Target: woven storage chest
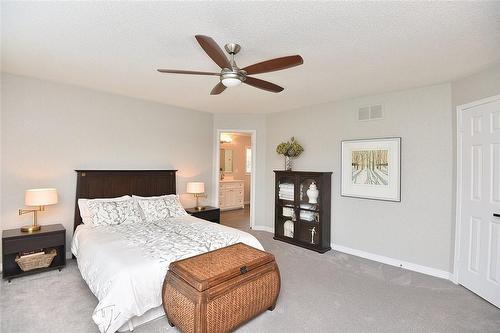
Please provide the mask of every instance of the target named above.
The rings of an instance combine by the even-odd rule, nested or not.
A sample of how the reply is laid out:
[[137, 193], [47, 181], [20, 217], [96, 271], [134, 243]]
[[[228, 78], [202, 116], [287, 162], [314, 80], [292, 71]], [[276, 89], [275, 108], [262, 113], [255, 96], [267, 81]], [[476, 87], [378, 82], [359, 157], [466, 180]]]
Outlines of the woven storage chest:
[[227, 332], [231, 331], [246, 321], [267, 310], [273, 310], [280, 290], [280, 277], [279, 270], [273, 255], [246, 245], [241, 242], [227, 247], [182, 260], [171, 263], [163, 287], [163, 305], [170, 325], [178, 327], [184, 333], [204, 333]]

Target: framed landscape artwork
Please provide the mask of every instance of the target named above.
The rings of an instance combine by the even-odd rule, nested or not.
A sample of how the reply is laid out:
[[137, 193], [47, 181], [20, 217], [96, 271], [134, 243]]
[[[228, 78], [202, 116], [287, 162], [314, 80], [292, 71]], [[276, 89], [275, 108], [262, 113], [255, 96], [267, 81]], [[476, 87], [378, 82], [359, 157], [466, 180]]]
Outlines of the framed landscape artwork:
[[401, 163], [400, 159], [401, 147], [401, 138], [397, 137], [391, 138], [348, 140], [342, 141], [341, 153], [342, 157], [342, 165], [341, 196], [391, 201], [401, 201]]

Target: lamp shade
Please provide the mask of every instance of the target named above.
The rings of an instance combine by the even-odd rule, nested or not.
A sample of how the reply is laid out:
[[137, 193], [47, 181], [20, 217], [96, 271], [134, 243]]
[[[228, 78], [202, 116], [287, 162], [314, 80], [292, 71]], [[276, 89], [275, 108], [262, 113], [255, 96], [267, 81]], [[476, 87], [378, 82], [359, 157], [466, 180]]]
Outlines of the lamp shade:
[[202, 182], [188, 182], [187, 185], [187, 193], [196, 194], [204, 193], [205, 192], [204, 183]]
[[58, 200], [57, 190], [53, 188], [47, 188], [43, 189], [30, 189], [25, 191], [25, 205], [30, 206], [42, 206], [56, 204]]

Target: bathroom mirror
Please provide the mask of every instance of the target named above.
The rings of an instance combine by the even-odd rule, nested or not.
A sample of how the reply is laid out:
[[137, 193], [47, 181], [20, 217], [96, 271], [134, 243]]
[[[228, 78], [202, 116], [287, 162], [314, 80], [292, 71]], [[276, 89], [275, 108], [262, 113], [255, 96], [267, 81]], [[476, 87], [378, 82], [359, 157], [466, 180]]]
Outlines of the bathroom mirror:
[[228, 173], [229, 172], [233, 172], [233, 150], [231, 149], [225, 149], [221, 148], [220, 151], [220, 165], [221, 171]]

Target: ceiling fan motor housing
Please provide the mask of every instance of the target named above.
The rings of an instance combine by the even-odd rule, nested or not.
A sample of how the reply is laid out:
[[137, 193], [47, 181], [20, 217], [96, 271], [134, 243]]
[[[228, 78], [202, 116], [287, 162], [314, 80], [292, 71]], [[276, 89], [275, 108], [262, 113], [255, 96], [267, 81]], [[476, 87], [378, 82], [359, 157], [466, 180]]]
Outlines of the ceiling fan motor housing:
[[237, 68], [230, 69], [224, 68], [221, 72], [221, 77], [220, 75], [221, 81], [224, 79], [228, 79], [232, 78], [233, 79], [237, 79], [241, 81], [244, 81], [246, 78], [246, 72]]

